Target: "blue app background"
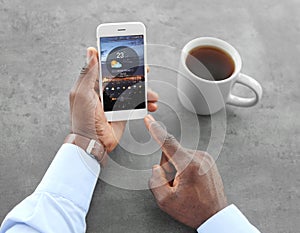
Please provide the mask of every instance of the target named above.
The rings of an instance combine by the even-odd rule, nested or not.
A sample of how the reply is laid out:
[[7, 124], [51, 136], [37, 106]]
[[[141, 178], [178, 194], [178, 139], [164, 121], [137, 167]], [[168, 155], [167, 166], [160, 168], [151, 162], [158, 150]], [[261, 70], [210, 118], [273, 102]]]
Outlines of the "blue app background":
[[111, 74], [107, 68], [107, 64], [106, 63], [108, 54], [114, 49], [118, 47], [124, 46], [128, 47], [132, 49], [137, 53], [139, 61], [139, 65], [136, 71], [132, 74], [133, 76], [140, 75], [144, 76], [144, 42], [143, 35], [133, 35], [129, 36], [124, 36], [106, 37], [102, 37], [100, 38], [101, 60], [101, 67], [102, 77], [111, 77], [109, 78], [115, 77], [115, 76]]

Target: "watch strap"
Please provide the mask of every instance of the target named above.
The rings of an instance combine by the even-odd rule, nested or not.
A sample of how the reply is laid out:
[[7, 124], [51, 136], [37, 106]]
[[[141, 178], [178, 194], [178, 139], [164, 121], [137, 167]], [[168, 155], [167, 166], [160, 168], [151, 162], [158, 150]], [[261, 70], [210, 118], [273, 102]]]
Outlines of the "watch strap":
[[64, 143], [70, 143], [78, 146], [84, 150], [87, 153], [91, 155], [100, 163], [106, 155], [106, 150], [102, 143], [99, 142], [93, 139], [88, 138], [77, 134], [70, 134], [65, 138]]

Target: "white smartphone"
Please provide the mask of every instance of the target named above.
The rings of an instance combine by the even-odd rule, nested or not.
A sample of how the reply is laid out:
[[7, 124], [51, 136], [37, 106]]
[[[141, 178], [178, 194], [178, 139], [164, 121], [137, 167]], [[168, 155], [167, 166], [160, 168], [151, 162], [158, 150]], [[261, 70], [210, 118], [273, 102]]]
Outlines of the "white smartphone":
[[146, 62], [146, 30], [144, 24], [139, 22], [126, 22], [122, 23], [114, 23], [100, 24], [97, 28], [97, 39], [100, 69], [99, 87], [100, 91], [100, 95], [104, 111], [108, 121], [120, 121], [144, 118], [147, 113], [147, 71], [145, 66]]

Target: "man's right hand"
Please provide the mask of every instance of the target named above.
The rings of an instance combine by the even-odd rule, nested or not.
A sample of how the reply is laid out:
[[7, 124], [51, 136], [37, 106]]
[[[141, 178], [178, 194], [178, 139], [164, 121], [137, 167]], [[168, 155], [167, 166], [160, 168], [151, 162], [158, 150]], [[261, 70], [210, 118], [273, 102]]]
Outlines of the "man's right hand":
[[152, 136], [160, 145], [162, 149], [162, 156], [160, 165], [154, 165], [151, 178], [149, 182], [149, 186], [156, 200], [159, 207], [164, 211], [177, 220], [193, 228], [197, 228], [201, 225], [208, 219], [227, 206], [227, 200], [225, 195], [222, 181], [214, 160], [208, 153], [200, 151], [196, 151], [183, 148], [175, 138], [171, 135], [150, 115], [145, 117], [146, 126]]

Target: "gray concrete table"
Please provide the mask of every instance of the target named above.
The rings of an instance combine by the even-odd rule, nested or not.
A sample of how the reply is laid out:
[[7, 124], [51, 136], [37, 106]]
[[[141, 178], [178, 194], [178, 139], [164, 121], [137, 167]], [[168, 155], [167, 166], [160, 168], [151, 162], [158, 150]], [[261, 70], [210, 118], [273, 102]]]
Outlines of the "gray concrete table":
[[[299, 14], [300, 4], [298, 0], [281, 1], [277, 0], [257, 1], [169, 1], [95, 1], [30, 1], [0, 0], [0, 74], [0, 222], [9, 210], [33, 191], [45, 172], [69, 130], [68, 93], [84, 63], [86, 46], [96, 46], [95, 29], [100, 22], [141, 21], [147, 25], [149, 44], [150, 84], [161, 96], [160, 109], [154, 114], [178, 139], [182, 139], [183, 130], [191, 133], [185, 137], [187, 145], [197, 139], [196, 148], [206, 150], [212, 131], [211, 117], [198, 117], [186, 111], [177, 100], [175, 92], [163, 85], [159, 85], [159, 80], [173, 88], [176, 84], [176, 64], [180, 49], [191, 39], [201, 36], [214, 36], [226, 40], [239, 50], [243, 59], [243, 72], [255, 77], [263, 86], [264, 92], [262, 101], [255, 107], [246, 109], [227, 107], [226, 116], [226, 137], [217, 162], [229, 201], [235, 203], [262, 232], [276, 232], [280, 233], [297, 232], [300, 228], [300, 178], [299, 161], [300, 123], [299, 88], [300, 18]], [[150, 146], [138, 147], [133, 143], [142, 144], [153, 143], [143, 126], [142, 120], [129, 123], [126, 134], [131, 136], [122, 139], [122, 143], [111, 155], [113, 162], [130, 171], [128, 176], [120, 176], [116, 170], [104, 172], [96, 187], [87, 221], [88, 227], [87, 232], [174, 232], [195, 232], [189, 228], [172, 219], [158, 208], [149, 190], [144, 189], [151, 166], [159, 161], [159, 150], [147, 151]], [[250, 94], [245, 89], [237, 88], [237, 92], [244, 95]], [[187, 123], [182, 130], [179, 126], [182, 122]], [[166, 64], [171, 64], [171, 69], [165, 69]]]

